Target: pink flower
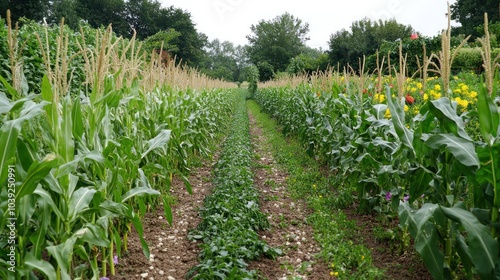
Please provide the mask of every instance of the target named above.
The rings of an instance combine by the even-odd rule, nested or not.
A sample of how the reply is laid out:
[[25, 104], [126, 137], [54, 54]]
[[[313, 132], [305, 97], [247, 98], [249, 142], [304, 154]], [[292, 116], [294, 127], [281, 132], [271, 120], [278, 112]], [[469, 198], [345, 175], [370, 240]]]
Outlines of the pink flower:
[[115, 265], [118, 264], [118, 256], [115, 255], [113, 258], [113, 262]]

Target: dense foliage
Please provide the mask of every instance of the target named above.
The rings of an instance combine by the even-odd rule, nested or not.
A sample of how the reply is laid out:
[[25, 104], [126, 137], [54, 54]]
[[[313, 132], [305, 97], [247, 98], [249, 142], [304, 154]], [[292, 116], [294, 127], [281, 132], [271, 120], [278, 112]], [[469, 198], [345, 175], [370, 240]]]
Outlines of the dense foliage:
[[330, 50], [328, 51], [330, 59], [330, 63], [335, 66], [339, 63], [341, 67], [349, 65], [358, 71], [360, 68], [360, 59], [374, 55], [381, 47], [384, 42], [394, 42], [405, 38], [409, 38], [412, 31], [411, 26], [407, 26], [398, 23], [394, 20], [378, 21], [373, 21], [369, 19], [364, 19], [355, 22], [351, 25], [350, 30], [341, 30], [332, 35], [329, 42]]
[[274, 72], [285, 71], [291, 59], [300, 54], [303, 47], [308, 39], [307, 34], [309, 31], [309, 25], [303, 22], [289, 13], [286, 13], [268, 21], [262, 20], [256, 25], [251, 26], [252, 34], [246, 36], [249, 41], [248, 50], [250, 61], [259, 68], [262, 81], [270, 80], [273, 76]]
[[[144, 39], [161, 31], [166, 31], [172, 29], [181, 34], [170, 43], [176, 46], [175, 50], [170, 51], [171, 55], [191, 66], [198, 66], [204, 54], [202, 49], [207, 40], [205, 35], [197, 31], [189, 13], [173, 6], [165, 8], [156, 0], [94, 0], [90, 1], [84, 0], [28, 1], [7, 1], [4, 8], [0, 6], [0, 17], [5, 18], [7, 9], [11, 9], [11, 17], [14, 23], [23, 17], [38, 22], [44, 21], [48, 23], [57, 25], [63, 17], [70, 28], [77, 31], [82, 21], [86, 21], [91, 27], [96, 28], [106, 27], [111, 24], [115, 33], [126, 38], [131, 38], [135, 33], [138, 39]], [[30, 8], [37, 3], [36, 7]]]
[[460, 26], [454, 27], [452, 32], [455, 34], [464, 34], [471, 35], [475, 38], [485, 34], [482, 32], [482, 28], [478, 28], [484, 24], [484, 14], [488, 12], [489, 22], [491, 23], [495, 23], [500, 21], [499, 7], [500, 3], [498, 0], [487, 0], [483, 1], [467, 0], [458, 0], [453, 4], [451, 6], [451, 15], [452, 19], [460, 23]]
[[[499, 222], [498, 213], [500, 188], [498, 159], [500, 155], [500, 110], [497, 104], [499, 97], [489, 96], [486, 89], [473, 74], [453, 78], [450, 94], [443, 90], [439, 79], [429, 78], [424, 89], [422, 81], [406, 80], [404, 89], [405, 93], [399, 100], [396, 89], [388, 86], [386, 92], [370, 92], [377, 87], [365, 84], [368, 89], [359, 88], [360, 83], [347, 81], [349, 77], [343, 77], [332, 84], [331, 90], [304, 84], [295, 88], [288, 87], [261, 89], [255, 95], [256, 100], [283, 125], [283, 133], [297, 135], [310, 155], [328, 164], [336, 175], [334, 185], [339, 193], [356, 194], [360, 209], [367, 211], [375, 210], [388, 220], [398, 214], [403, 231], [398, 236], [403, 248], [409, 247], [409, 234], [415, 239], [415, 246], [435, 279], [452, 279], [460, 275], [478, 275], [483, 279], [494, 279], [500, 262], [497, 226]], [[390, 78], [383, 83], [389, 86]], [[361, 99], [358, 91], [364, 92]]]

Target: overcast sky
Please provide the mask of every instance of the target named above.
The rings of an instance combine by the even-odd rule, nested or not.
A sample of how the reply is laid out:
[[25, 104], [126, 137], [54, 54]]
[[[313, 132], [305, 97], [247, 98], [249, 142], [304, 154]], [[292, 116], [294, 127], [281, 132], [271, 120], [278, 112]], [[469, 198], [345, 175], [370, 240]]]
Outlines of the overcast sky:
[[[308, 45], [315, 48], [321, 47], [326, 50], [328, 46], [327, 42], [332, 34], [344, 28], [348, 30], [352, 22], [367, 17], [373, 20], [394, 18], [400, 23], [411, 26], [418, 32], [428, 36], [434, 36], [447, 27], [447, 20], [445, 15], [447, 11], [447, 0], [346, 0], [340, 1], [298, 0], [159, 0], [164, 7], [172, 6], [189, 11], [198, 31], [206, 34], [212, 40], [217, 38], [223, 41], [230, 41], [237, 45], [243, 45], [248, 43], [246, 36], [251, 33], [250, 26], [255, 25], [261, 20], [269, 20], [288, 12], [303, 21], [309, 23], [310, 28]], [[451, 0], [449, 4], [453, 4], [456, 0]]]

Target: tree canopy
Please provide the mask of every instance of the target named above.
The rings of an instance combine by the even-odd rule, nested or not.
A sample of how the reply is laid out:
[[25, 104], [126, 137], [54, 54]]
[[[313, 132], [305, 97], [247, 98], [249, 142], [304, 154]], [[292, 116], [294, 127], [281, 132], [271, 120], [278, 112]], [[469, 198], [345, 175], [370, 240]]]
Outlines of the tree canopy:
[[248, 50], [250, 61], [259, 68], [261, 76], [261, 80], [266, 80], [272, 77], [272, 72], [285, 71], [288, 66], [291, 59], [301, 53], [301, 49], [305, 46], [305, 42], [310, 39], [306, 36], [309, 31], [309, 27], [308, 23], [304, 23], [299, 19], [288, 13], [286, 13], [268, 21], [262, 20], [256, 25], [251, 26], [252, 34], [247, 36], [249, 43]]
[[460, 34], [471, 35], [475, 38], [476, 37], [481, 36], [481, 30], [476, 28], [484, 24], [484, 13], [488, 13], [489, 22], [492, 23], [500, 21], [500, 0], [484, 0], [480, 1], [474, 0], [457, 0], [451, 7], [451, 18], [459, 22], [461, 26], [453, 28], [453, 34], [456, 35]]
[[385, 41], [392, 42], [396, 40], [405, 38], [410, 36], [413, 30], [411, 26], [407, 26], [399, 23], [394, 19], [382, 21], [384, 20], [374, 21], [366, 18], [361, 20], [353, 22], [349, 30], [343, 29], [331, 35], [329, 43], [329, 49], [330, 64], [335, 65], [339, 64], [344, 67], [348, 64], [356, 70], [359, 64], [359, 59], [362, 59], [363, 55], [367, 57], [375, 53]]

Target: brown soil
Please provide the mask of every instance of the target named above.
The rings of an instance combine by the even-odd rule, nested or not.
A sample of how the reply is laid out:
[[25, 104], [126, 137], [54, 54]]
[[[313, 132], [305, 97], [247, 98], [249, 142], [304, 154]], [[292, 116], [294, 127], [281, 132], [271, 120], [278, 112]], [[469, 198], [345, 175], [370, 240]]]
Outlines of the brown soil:
[[376, 218], [376, 214], [361, 214], [357, 212], [354, 206], [343, 210], [350, 220], [354, 220], [359, 230], [357, 235], [363, 237], [362, 244], [370, 249], [372, 255], [373, 263], [379, 268], [384, 270], [387, 278], [397, 280], [401, 279], [410, 280], [429, 280], [433, 279], [421, 259], [414, 250], [412, 243], [406, 251], [401, 253], [397, 252], [397, 248], [394, 248], [396, 242], [386, 239], [378, 238], [374, 231], [377, 227], [385, 229], [397, 229], [399, 221], [397, 219], [393, 220], [389, 225], [385, 225]]
[[283, 255], [274, 260], [262, 258], [250, 264], [250, 269], [258, 270], [261, 276], [267, 279], [330, 279], [329, 272], [326, 264], [322, 263], [315, 259], [315, 255], [320, 252], [320, 248], [313, 238], [313, 229], [306, 222], [309, 211], [304, 201], [296, 200], [291, 198], [286, 186], [286, 173], [279, 169], [268, 149], [266, 149], [266, 140], [262, 135], [261, 129], [256, 123], [254, 117], [250, 114], [251, 132], [255, 154], [260, 157], [256, 160], [257, 166], [254, 170], [254, 184], [260, 191], [260, 199], [261, 211], [267, 215], [271, 225], [271, 229], [260, 233], [260, 237], [271, 246], [283, 249]]
[[194, 169], [189, 179], [193, 187], [193, 194], [191, 195], [187, 192], [181, 180], [174, 178], [171, 190], [176, 202], [172, 207], [173, 217], [173, 223], [171, 227], [165, 219], [162, 206], [156, 213], [148, 213], [143, 220], [144, 236], [150, 248], [151, 256], [149, 260], [145, 258], [136, 232], [134, 230], [129, 239], [129, 254], [120, 260], [116, 268], [117, 274], [110, 279], [145, 279], [149, 280], [158, 279], [172, 280], [177, 279], [186, 279], [186, 274], [197, 262], [198, 248], [197, 243], [187, 239], [187, 235], [190, 230], [195, 228], [200, 221], [198, 210], [203, 203], [203, 199], [209, 192], [211, 188], [211, 169], [208, 162], [202, 167]]

